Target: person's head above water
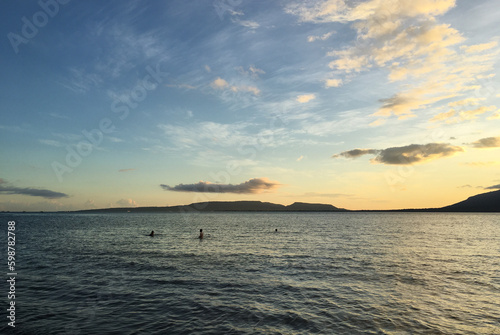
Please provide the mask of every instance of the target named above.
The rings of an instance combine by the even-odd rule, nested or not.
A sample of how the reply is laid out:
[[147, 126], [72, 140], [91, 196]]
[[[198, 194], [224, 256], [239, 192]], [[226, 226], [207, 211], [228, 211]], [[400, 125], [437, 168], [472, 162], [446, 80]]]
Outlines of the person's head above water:
[[154, 236], [154, 231], [151, 231], [150, 236]]

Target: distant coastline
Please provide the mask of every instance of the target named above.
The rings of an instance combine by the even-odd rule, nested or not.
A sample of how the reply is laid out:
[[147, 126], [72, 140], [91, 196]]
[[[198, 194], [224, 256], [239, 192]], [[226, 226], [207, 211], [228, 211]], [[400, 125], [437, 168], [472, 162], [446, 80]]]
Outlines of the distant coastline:
[[[126, 207], [94, 209], [58, 212], [46, 212], [49, 213], [183, 213], [206, 212], [347, 212], [443, 212], [475, 212], [496, 213], [500, 213], [500, 190], [497, 190], [472, 196], [465, 200], [451, 205], [439, 208], [402, 209], [384, 210], [350, 210], [336, 207], [330, 204], [310, 203], [296, 202], [288, 206], [266, 202], [256, 201], [219, 201], [194, 203], [187, 205], [156, 207]], [[40, 211], [34, 212], [12, 212], [4, 211], [0, 213], [41, 213]]]

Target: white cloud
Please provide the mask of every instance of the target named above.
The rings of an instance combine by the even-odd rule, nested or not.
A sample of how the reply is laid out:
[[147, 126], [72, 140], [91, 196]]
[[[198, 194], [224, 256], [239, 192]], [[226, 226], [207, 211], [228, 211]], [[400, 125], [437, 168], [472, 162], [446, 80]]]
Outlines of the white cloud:
[[308, 42], [313, 42], [317, 40], [326, 40], [332, 36], [334, 32], [329, 32], [322, 35], [316, 36], [318, 35], [311, 35], [307, 37]]
[[242, 26], [252, 29], [256, 29], [260, 27], [260, 24], [254, 21], [244, 20], [237, 20], [236, 23], [240, 24]]
[[40, 139], [39, 142], [43, 144], [55, 147], [64, 147], [65, 145], [59, 141], [46, 139]]

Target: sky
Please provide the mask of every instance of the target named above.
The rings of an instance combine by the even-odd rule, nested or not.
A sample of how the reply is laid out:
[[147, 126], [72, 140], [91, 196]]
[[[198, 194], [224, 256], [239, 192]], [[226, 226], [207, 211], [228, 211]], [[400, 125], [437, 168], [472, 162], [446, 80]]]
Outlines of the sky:
[[369, 0], [361, 1], [339, 0], [278, 1], [222, 0], [195, 1], [59, 0], [22, 1], [2, 0], [0, 15], [0, 211], [60, 211], [111, 207], [168, 206], [207, 201], [255, 200], [285, 204], [296, 202], [324, 203], [347, 209], [388, 209], [440, 207], [461, 201], [472, 195], [500, 189], [500, 86], [499, 71], [500, 8], [496, 0]]

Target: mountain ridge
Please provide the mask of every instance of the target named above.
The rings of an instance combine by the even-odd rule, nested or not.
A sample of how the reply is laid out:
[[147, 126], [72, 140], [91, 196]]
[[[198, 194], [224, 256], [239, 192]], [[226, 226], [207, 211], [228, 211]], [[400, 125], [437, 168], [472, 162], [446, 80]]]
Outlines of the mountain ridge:
[[268, 202], [256, 201], [212, 201], [202, 202], [185, 205], [158, 207], [128, 207], [80, 210], [73, 212], [82, 213], [96, 213], [159, 212], [172, 213], [179, 212], [183, 213], [196, 212], [500, 212], [500, 190], [473, 195], [465, 200], [464, 200], [448, 206], [437, 208], [407, 209], [383, 210], [348, 210], [343, 208], [339, 208], [329, 204], [296, 202], [287, 206]]
[[440, 211], [449, 212], [500, 212], [500, 190], [496, 190], [498, 191], [494, 191], [478, 194], [470, 197], [463, 201], [447, 206], [440, 208]]
[[74, 211], [79, 213], [102, 212], [163, 212], [167, 213], [172, 212], [253, 212], [346, 212], [348, 210], [327, 204], [295, 202], [287, 206], [268, 202], [256, 201], [214, 201], [212, 202], [204, 202], [194, 203], [187, 205], [156, 207], [127, 207], [82, 210]]

